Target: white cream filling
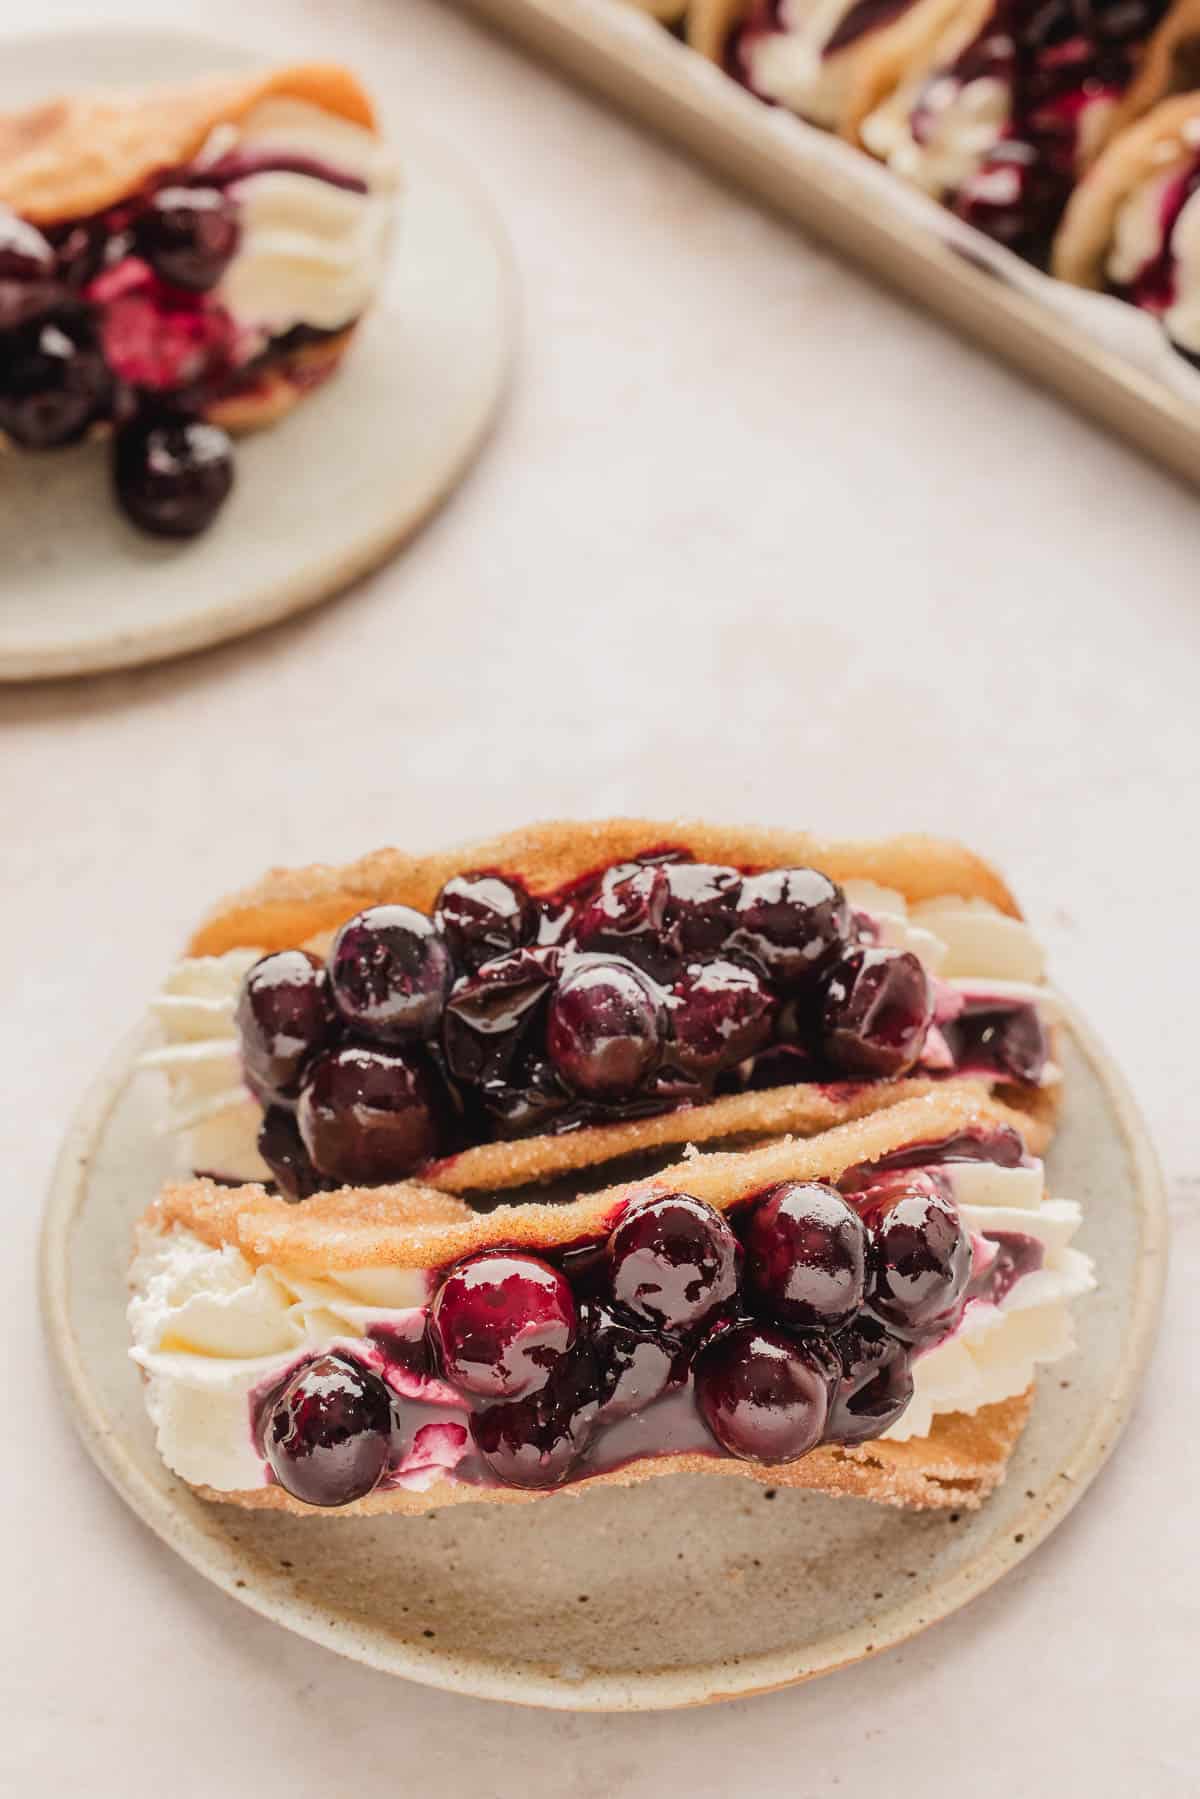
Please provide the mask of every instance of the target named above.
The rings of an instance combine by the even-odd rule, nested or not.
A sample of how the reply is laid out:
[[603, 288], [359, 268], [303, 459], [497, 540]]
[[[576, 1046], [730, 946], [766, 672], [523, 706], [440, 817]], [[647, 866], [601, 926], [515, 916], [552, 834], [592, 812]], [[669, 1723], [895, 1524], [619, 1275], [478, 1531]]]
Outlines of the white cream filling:
[[842, 120], [854, 63], [845, 53], [825, 57], [823, 50], [856, 0], [783, 0], [778, 14], [778, 29], [750, 36], [744, 44], [743, 61], [748, 82], [755, 92], [779, 103], [804, 118], [831, 130]]
[[279, 1379], [297, 1357], [339, 1343], [361, 1341], [371, 1325], [403, 1325], [428, 1298], [428, 1279], [422, 1271], [382, 1268], [341, 1271], [320, 1278], [274, 1266], [254, 1268], [236, 1247], [212, 1248], [186, 1229], [153, 1230], [142, 1226], [130, 1275], [132, 1294], [128, 1312], [134, 1358], [146, 1376], [146, 1404], [156, 1430], [159, 1453], [170, 1468], [190, 1482], [227, 1492], [265, 1484], [266, 1469], [251, 1436], [250, 1396], [261, 1384]]
[[[161, 1457], [183, 1479], [224, 1492], [264, 1485], [267, 1471], [251, 1435], [250, 1395], [282, 1378], [299, 1356], [339, 1344], [353, 1349], [373, 1326], [404, 1326], [429, 1298], [429, 1277], [422, 1271], [382, 1268], [313, 1275], [275, 1266], [253, 1267], [237, 1248], [212, 1248], [185, 1228], [141, 1228], [131, 1272], [131, 1355], [146, 1376], [146, 1400]], [[1089, 1260], [1069, 1245], [1081, 1218], [1076, 1204], [1046, 1197], [1041, 1163], [1011, 1170], [984, 1164], [950, 1165], [944, 1171], [966, 1227], [977, 1237], [998, 1230], [1036, 1237], [1044, 1247], [1043, 1268], [1020, 1279], [998, 1305], [972, 1300], [954, 1337], [915, 1360], [913, 1401], [887, 1437], [903, 1440], [927, 1434], [937, 1414], [970, 1411], [1026, 1391], [1038, 1367], [1067, 1355], [1073, 1346], [1069, 1304], [1094, 1284]], [[440, 1385], [430, 1398], [443, 1405], [449, 1395]]]
[[1105, 265], [1106, 276], [1114, 285], [1129, 286], [1136, 280], [1146, 266], [1160, 254], [1163, 239], [1162, 220], [1166, 195], [1186, 165], [1180, 158], [1132, 189], [1119, 205], [1113, 221], [1112, 240]]
[[274, 97], [260, 103], [238, 125], [218, 128], [200, 160], [239, 151], [269, 151], [312, 158], [366, 184], [365, 194], [345, 190], [315, 176], [285, 171], [267, 171], [246, 176], [228, 188], [239, 207], [241, 234], [238, 248], [215, 293], [243, 326], [271, 337], [300, 325], [336, 331], [361, 315], [382, 281], [389, 250], [399, 176], [389, 152], [373, 132], [306, 102]]
[[[177, 963], [151, 1007], [166, 1041], [143, 1056], [142, 1067], [163, 1072], [168, 1082], [167, 1130], [180, 1138], [179, 1168], [241, 1181], [267, 1181], [273, 1178], [256, 1147], [263, 1113], [242, 1079], [234, 1015], [242, 979], [263, 950], [236, 949], [217, 957], [187, 958]], [[929, 971], [966, 995], [975, 990], [1036, 1003], [1044, 1018], [1055, 1016], [1053, 996], [1037, 985], [1044, 972], [1044, 955], [1029, 926], [982, 900], [945, 896], [909, 907], [900, 893], [869, 882], [851, 880], [844, 885], [851, 907], [872, 917], [883, 943], [915, 952]], [[1045, 1079], [1057, 1079], [1057, 1070], [1050, 1068]]]
[[1070, 1245], [1081, 1220], [1080, 1206], [1069, 1200], [1046, 1198], [1042, 1164], [1010, 1169], [983, 1163], [951, 1164], [940, 1171], [949, 1181], [964, 1224], [976, 1238], [995, 1231], [1036, 1238], [1043, 1246], [1043, 1267], [1019, 1279], [999, 1303], [972, 1299], [954, 1336], [914, 1360], [914, 1396], [905, 1412], [885, 1436], [898, 1441], [926, 1435], [939, 1413], [974, 1411], [1025, 1392], [1039, 1369], [1069, 1354], [1074, 1346], [1070, 1303], [1095, 1285], [1090, 1259]]
[[141, 1057], [141, 1066], [165, 1074], [168, 1094], [166, 1130], [178, 1136], [180, 1171], [199, 1171], [238, 1181], [264, 1181], [274, 1178], [256, 1148], [263, 1112], [243, 1080], [234, 1016], [242, 980], [263, 952], [254, 948], [233, 950], [217, 957], [187, 957], [174, 966], [151, 1008], [165, 1042]]
[[[894, 171], [938, 198], [957, 191], [977, 172], [986, 157], [1004, 135], [1010, 117], [1010, 93], [1007, 83], [986, 75], [963, 84], [947, 73], [934, 77], [927, 90], [928, 73], [923, 71], [900, 84], [885, 102], [865, 119], [861, 128], [862, 141], [873, 155], [888, 163]], [[912, 115], [918, 103], [931, 116], [921, 143], [912, 132]], [[962, 45], [955, 44], [942, 66], [949, 68]]]

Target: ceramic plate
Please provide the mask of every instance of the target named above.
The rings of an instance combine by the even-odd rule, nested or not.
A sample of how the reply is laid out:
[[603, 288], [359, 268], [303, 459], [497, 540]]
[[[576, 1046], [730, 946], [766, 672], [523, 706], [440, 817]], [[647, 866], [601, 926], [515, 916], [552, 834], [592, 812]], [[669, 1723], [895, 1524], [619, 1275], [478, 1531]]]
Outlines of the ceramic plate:
[[66, 1398], [92, 1456], [136, 1512], [193, 1566], [234, 1597], [296, 1632], [390, 1673], [473, 1695], [572, 1709], [654, 1709], [744, 1695], [822, 1674], [898, 1643], [965, 1604], [1032, 1551], [1075, 1503], [1107, 1457], [1124, 1423], [1154, 1333], [1164, 1265], [1165, 1201], [1152, 1149], [1119, 1076], [1085, 1028], [1073, 1020], [1065, 1060], [1070, 1103], [1049, 1163], [1052, 1189], [1082, 1202], [1086, 1219], [1078, 1241], [1096, 1260], [1100, 1289], [1077, 1306], [1079, 1353], [1046, 1376], [1002, 1489], [976, 1514], [907, 1514], [869, 1503], [688, 1476], [510, 1507], [459, 1506], [418, 1519], [295, 1518], [203, 1504], [158, 1461], [136, 1369], [127, 1356], [125, 1277], [132, 1225], [169, 1169], [160, 1076], [129, 1072], [149, 1033], [121, 1050], [86, 1101], [64, 1144], [43, 1228], [43, 1306]]
[[[388, 557], [451, 492], [477, 452], [502, 398], [515, 332], [514, 280], [501, 231], [470, 175], [435, 146], [404, 134], [394, 143], [407, 182], [390, 278], [337, 376], [278, 426], [239, 441], [236, 491], [212, 531], [189, 543], [172, 544], [143, 536], [126, 524], [109, 498], [105, 448], [95, 443], [43, 456], [6, 456], [0, 474], [0, 535], [6, 568], [0, 611], [0, 680], [24, 680], [112, 669], [190, 651], [262, 627], [329, 596]], [[116, 27], [92, 33], [0, 39], [0, 111], [32, 101], [71, 85], [149, 84], [259, 63], [249, 52], [183, 36]]]

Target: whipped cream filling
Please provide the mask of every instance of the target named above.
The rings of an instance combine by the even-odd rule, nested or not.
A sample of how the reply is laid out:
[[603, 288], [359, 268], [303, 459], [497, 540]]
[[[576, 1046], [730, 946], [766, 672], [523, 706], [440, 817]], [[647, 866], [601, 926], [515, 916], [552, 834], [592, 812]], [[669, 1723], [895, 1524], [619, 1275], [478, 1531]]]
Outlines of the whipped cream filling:
[[[1125, 288], [1133, 287], [1167, 249], [1169, 256], [1169, 280], [1163, 283], [1171, 298], [1160, 314], [1170, 339], [1185, 350], [1200, 354], [1200, 189], [1188, 196], [1172, 218], [1179, 183], [1187, 179], [1196, 162], [1192, 155], [1178, 158], [1133, 188], [1121, 203], [1114, 218], [1112, 242], [1105, 265], [1105, 274], [1112, 285]], [[1158, 312], [1160, 306], [1151, 302], [1151, 309]]]
[[365, 191], [353, 191], [312, 174], [279, 168], [248, 172], [226, 187], [239, 206], [240, 245], [215, 292], [242, 326], [266, 339], [302, 326], [331, 331], [345, 327], [364, 311], [383, 277], [390, 246], [399, 171], [386, 148], [371, 131], [304, 101], [271, 97], [259, 103], [239, 124], [217, 127], [199, 158], [200, 165], [232, 156], [305, 159], [358, 182]]
[[[979, 171], [985, 159], [1005, 135], [1011, 115], [1011, 94], [1007, 83], [989, 75], [962, 83], [946, 71], [930, 80], [924, 70], [901, 83], [888, 98], [863, 121], [860, 134], [867, 149], [902, 176], [937, 198], [956, 192]], [[923, 119], [919, 138], [912, 123], [919, 104]]]
[[[142, 1228], [131, 1270], [131, 1355], [146, 1377], [146, 1401], [162, 1459], [183, 1479], [221, 1491], [247, 1490], [269, 1483], [269, 1469], [253, 1436], [254, 1397], [273, 1389], [299, 1360], [315, 1352], [338, 1346], [375, 1367], [402, 1397], [428, 1407], [436, 1442], [426, 1438], [400, 1478], [421, 1488], [450, 1473], [467, 1443], [465, 1430], [444, 1431], [447, 1417], [462, 1416], [464, 1402], [438, 1380], [418, 1381], [378, 1354], [376, 1333], [412, 1334], [430, 1297], [432, 1278], [422, 1271], [381, 1268], [312, 1275], [273, 1265], [254, 1266], [236, 1247], [213, 1248], [185, 1228]], [[885, 1434], [895, 1441], [924, 1436], [941, 1412], [970, 1412], [1027, 1390], [1038, 1367], [1057, 1360], [1073, 1348], [1069, 1303], [1093, 1285], [1090, 1261], [1069, 1245], [1081, 1218], [1077, 1204], [1046, 1197], [1042, 1164], [1034, 1162], [1012, 1169], [977, 1162], [940, 1168], [974, 1240], [976, 1267], [985, 1267], [994, 1251], [986, 1233], [1018, 1234], [1041, 1243], [1041, 1267], [1018, 1277], [1000, 1301], [969, 1300], [956, 1332], [914, 1362], [914, 1397], [903, 1417]]]
[[[254, 948], [233, 950], [217, 957], [186, 958], [175, 965], [151, 1007], [165, 1037], [162, 1045], [144, 1054], [141, 1065], [165, 1074], [168, 1086], [166, 1129], [180, 1139], [180, 1171], [207, 1173], [232, 1181], [272, 1181], [273, 1175], [256, 1148], [263, 1112], [243, 1081], [235, 1022], [236, 1005], [243, 977], [264, 952]], [[962, 1005], [982, 996], [1034, 1004], [1045, 1021], [1058, 1013], [1053, 996], [1041, 985], [1045, 956], [1028, 924], [1003, 913], [986, 901], [945, 895], [909, 907], [901, 893], [863, 880], [845, 882], [846, 896], [854, 910], [868, 919], [880, 943], [914, 952], [938, 982], [938, 1019], [951, 1019]], [[922, 1067], [937, 1073], [952, 1065], [949, 1051], [936, 1026], [931, 1029]], [[1056, 1066], [1048, 1064], [1041, 1080], [1045, 1085], [1060, 1078]]]
[[1075, 1348], [1070, 1303], [1095, 1286], [1090, 1259], [1070, 1245], [1082, 1219], [1078, 1203], [1046, 1196], [1043, 1165], [1035, 1160], [1022, 1168], [1000, 1168], [988, 1163], [950, 1164], [937, 1172], [948, 1183], [965, 1226], [972, 1233], [978, 1261], [990, 1262], [995, 1252], [987, 1233], [1028, 1238], [1042, 1244], [1041, 1266], [1017, 1278], [997, 1304], [983, 1298], [969, 1299], [955, 1333], [916, 1358], [913, 1364], [914, 1396], [903, 1415], [884, 1436], [899, 1441], [927, 1435], [937, 1415], [950, 1412], [971, 1412], [1025, 1392], [1039, 1368], [1059, 1360]]
[[825, 55], [826, 47], [858, 0], [782, 0], [772, 30], [745, 32], [740, 45], [740, 59], [747, 84], [754, 92], [827, 129], [836, 128], [842, 118], [853, 72], [853, 60], [845, 55]]

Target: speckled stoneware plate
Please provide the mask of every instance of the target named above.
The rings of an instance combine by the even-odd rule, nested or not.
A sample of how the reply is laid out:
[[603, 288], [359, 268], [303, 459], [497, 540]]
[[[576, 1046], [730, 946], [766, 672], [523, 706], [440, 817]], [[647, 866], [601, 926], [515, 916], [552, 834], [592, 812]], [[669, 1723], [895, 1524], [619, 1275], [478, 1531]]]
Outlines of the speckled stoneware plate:
[[1100, 1289], [1077, 1306], [1079, 1353], [1046, 1376], [1003, 1488], [976, 1514], [911, 1515], [868, 1503], [688, 1476], [512, 1507], [462, 1506], [417, 1519], [301, 1519], [203, 1504], [158, 1461], [135, 1367], [126, 1356], [125, 1281], [131, 1227], [168, 1169], [159, 1076], [129, 1074], [145, 1034], [121, 1049], [84, 1104], [63, 1146], [44, 1223], [42, 1289], [49, 1335], [67, 1401], [95, 1461], [136, 1512], [193, 1566], [234, 1597], [296, 1632], [385, 1671], [464, 1693], [563, 1709], [654, 1709], [744, 1695], [820, 1675], [896, 1644], [963, 1605], [1034, 1550], [1079, 1498], [1120, 1436], [1155, 1331], [1165, 1259], [1165, 1199], [1152, 1148], [1119, 1075], [1084, 1026], [1073, 1020], [1065, 1060], [1070, 1102], [1049, 1165], [1053, 1190], [1083, 1202], [1085, 1220], [1078, 1241], [1096, 1260]]
[[[406, 181], [389, 281], [335, 378], [278, 425], [238, 442], [236, 490], [213, 529], [197, 540], [177, 545], [141, 535], [125, 522], [110, 499], [105, 447], [94, 442], [53, 454], [4, 456], [0, 471], [0, 536], [6, 569], [0, 605], [0, 680], [27, 680], [107, 670], [184, 653], [266, 626], [333, 594], [392, 554], [453, 490], [481, 446], [503, 396], [515, 337], [515, 280], [502, 232], [471, 173], [438, 147], [406, 132], [393, 141]], [[258, 64], [259, 55], [175, 33], [107, 26], [103, 31], [0, 38], [0, 112], [78, 85], [141, 85]]]

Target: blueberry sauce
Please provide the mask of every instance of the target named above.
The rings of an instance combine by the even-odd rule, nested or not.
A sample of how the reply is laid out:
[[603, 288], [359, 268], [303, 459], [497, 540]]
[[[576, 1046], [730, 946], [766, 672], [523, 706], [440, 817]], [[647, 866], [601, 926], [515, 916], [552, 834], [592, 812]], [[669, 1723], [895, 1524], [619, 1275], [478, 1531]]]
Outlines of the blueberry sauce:
[[[769, 1466], [796, 1460], [821, 1443], [851, 1445], [879, 1436], [900, 1418], [913, 1392], [913, 1360], [955, 1332], [968, 1302], [998, 1303], [1043, 1261], [1040, 1240], [1003, 1230], [972, 1240], [934, 1166], [884, 1171], [868, 1188], [790, 1182], [750, 1195], [725, 1215], [689, 1193], [652, 1190], [613, 1209], [606, 1234], [536, 1256], [515, 1248], [478, 1253], [430, 1278], [431, 1300], [332, 1353], [297, 1359], [251, 1398], [251, 1431], [274, 1479], [308, 1503], [338, 1505], [381, 1486], [423, 1488], [446, 1472], [469, 1484], [550, 1488], [648, 1456], [722, 1453]], [[1010, 1146], [999, 1136], [993, 1146], [1002, 1167]]]
[[113, 429], [112, 484], [115, 500], [133, 524], [159, 537], [190, 538], [210, 527], [233, 488], [233, 448], [224, 433], [200, 419], [219, 400], [256, 393], [281, 367], [301, 387], [321, 379], [329, 366], [317, 360], [307, 374], [296, 353], [332, 333], [294, 331], [271, 338], [242, 329], [220, 300], [220, 282], [240, 246], [241, 226], [236, 184], [248, 176], [271, 171], [299, 173], [351, 193], [366, 193], [364, 181], [318, 159], [271, 150], [250, 150], [162, 171], [137, 194], [94, 216], [39, 229], [0, 206], [0, 432], [23, 449], [47, 450], [73, 443], [97, 426]]
[[[814, 869], [746, 871], [694, 862], [685, 849], [659, 846], [628, 862], [600, 869], [554, 892], [535, 896], [514, 876], [491, 870], [455, 876], [436, 899], [430, 918], [405, 906], [373, 906], [342, 925], [325, 966], [295, 951], [266, 956], [248, 974], [237, 1012], [247, 1082], [266, 1107], [294, 1108], [313, 1166], [300, 1186], [396, 1180], [478, 1144], [643, 1118], [747, 1091], [809, 1081], [836, 1098], [872, 1079], [965, 1072], [1034, 1085], [1044, 1076], [1048, 1043], [1036, 1007], [1026, 998], [935, 984], [914, 954], [866, 941], [838, 886]], [[300, 1191], [290, 1166], [276, 1176], [290, 1198]]]

